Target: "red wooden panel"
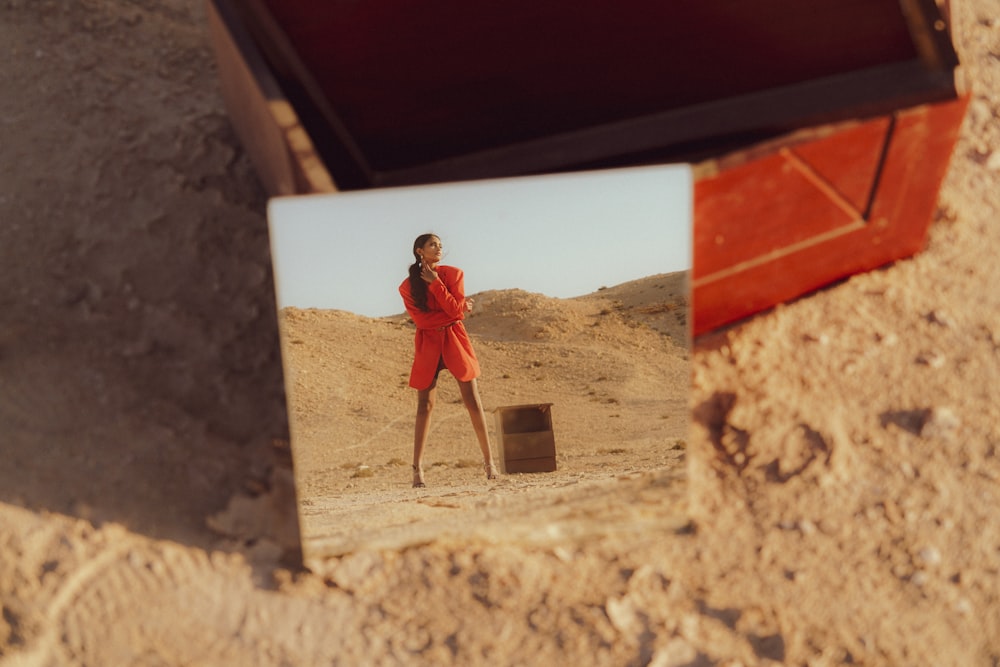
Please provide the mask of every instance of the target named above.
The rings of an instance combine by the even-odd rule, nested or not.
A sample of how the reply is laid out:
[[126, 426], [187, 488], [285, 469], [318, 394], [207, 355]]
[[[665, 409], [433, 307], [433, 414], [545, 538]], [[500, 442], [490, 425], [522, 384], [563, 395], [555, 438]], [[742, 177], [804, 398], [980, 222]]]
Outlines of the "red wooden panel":
[[821, 140], [795, 147], [790, 150], [809, 166], [859, 212], [865, 212], [882, 155], [882, 150], [891, 123], [888, 118], [878, 118], [855, 127], [846, 129], [830, 140]]
[[769, 254], [782, 247], [800, 242], [850, 223], [857, 218], [843, 210], [779, 153], [696, 184], [696, 215], [714, 224], [696, 225], [694, 236], [694, 279], [705, 278]]
[[[937, 202], [939, 188], [947, 169], [948, 163], [968, 102], [968, 96], [952, 103], [923, 106], [897, 115], [896, 135], [906, 139], [892, 142], [881, 177], [879, 193], [874, 203], [871, 218], [876, 233], [872, 238], [872, 243], [890, 243], [894, 245], [909, 242], [910, 253], [922, 248], [923, 239], [915, 239], [917, 229], [923, 231], [929, 223]], [[884, 220], [886, 226], [884, 232], [878, 232]]]
[[699, 221], [694, 233], [694, 278], [703, 282], [720, 279], [719, 272], [732, 273], [748, 263], [764, 261], [768, 256], [818, 237], [840, 233], [838, 229], [857, 223], [862, 216], [874, 187], [876, 174], [890, 124], [888, 119], [880, 118], [838, 131], [830, 136], [797, 145], [724, 171], [717, 176], [700, 179], [696, 185], [696, 214]]
[[[718, 176], [695, 183], [695, 238], [737, 238], [743, 225], [759, 231], [744, 247], [744, 253], [728, 252], [725, 268], [711, 256], [714, 249], [705, 242], [695, 244], [693, 275], [693, 328], [695, 336], [800, 295], [841, 278], [911, 255], [923, 247], [936, 200], [968, 101], [967, 97], [953, 101], [897, 112], [880, 172], [874, 182], [875, 196], [868, 219], [832, 228], [825, 223], [829, 210], [825, 207], [803, 217], [801, 199], [814, 200], [814, 194], [795, 186], [784, 189], [771, 200], [772, 207], [764, 213], [757, 209], [750, 214], [767, 216], [766, 225], [750, 217], [743, 205], [752, 193], [759, 179], [755, 172], [773, 173], [774, 155], [735, 168], [741, 179], [725, 174], [734, 187], [745, 190], [743, 197], [727, 199], [717, 186]], [[839, 162], [833, 155], [866, 156], [876, 131], [847, 136], [840, 134], [807, 147], [796, 147], [796, 153], [810, 156], [830, 181], [855, 193], [863, 191], [848, 173], [858, 160]], [[842, 141], [851, 144], [857, 141], [857, 149], [842, 146]]]

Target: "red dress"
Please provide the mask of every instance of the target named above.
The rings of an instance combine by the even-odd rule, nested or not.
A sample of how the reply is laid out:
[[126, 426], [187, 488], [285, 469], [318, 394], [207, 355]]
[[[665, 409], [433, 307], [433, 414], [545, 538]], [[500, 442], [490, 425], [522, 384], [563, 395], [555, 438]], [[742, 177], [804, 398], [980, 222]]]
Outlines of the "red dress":
[[480, 373], [480, 367], [463, 322], [465, 314], [464, 275], [461, 269], [451, 266], [439, 265], [436, 269], [439, 278], [428, 285], [427, 311], [418, 310], [411, 294], [409, 279], [404, 280], [399, 288], [406, 310], [416, 325], [415, 354], [408, 386], [418, 389], [425, 389], [430, 386], [441, 362], [457, 380], [465, 382], [476, 378]]

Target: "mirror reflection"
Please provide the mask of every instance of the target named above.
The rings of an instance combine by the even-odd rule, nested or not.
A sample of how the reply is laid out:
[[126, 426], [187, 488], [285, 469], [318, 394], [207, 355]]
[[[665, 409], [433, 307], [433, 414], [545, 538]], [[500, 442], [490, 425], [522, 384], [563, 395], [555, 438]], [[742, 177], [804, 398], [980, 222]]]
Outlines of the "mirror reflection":
[[688, 303], [691, 233], [691, 177], [687, 166], [659, 166], [274, 199], [268, 211], [304, 557], [312, 568], [322, 558], [363, 548], [402, 547], [462, 528], [461, 516], [468, 511], [505, 514], [566, 488], [654, 470], [681, 469], [688, 421], [689, 369]]

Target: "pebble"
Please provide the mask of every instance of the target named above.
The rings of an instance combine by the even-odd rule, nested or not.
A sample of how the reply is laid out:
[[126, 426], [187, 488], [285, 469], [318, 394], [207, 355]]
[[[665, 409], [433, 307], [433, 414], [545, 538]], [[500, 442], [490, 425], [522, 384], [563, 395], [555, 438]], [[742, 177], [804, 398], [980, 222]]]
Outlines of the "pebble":
[[890, 522], [895, 524], [900, 522], [902, 519], [902, 515], [898, 506], [893, 500], [885, 500], [883, 504], [885, 516]]
[[934, 310], [927, 314], [926, 319], [930, 322], [950, 329], [953, 325], [953, 321], [947, 314], [937, 310]]
[[813, 342], [817, 343], [824, 346], [829, 344], [830, 340], [829, 336], [825, 333], [815, 334], [810, 333], [806, 333], [803, 337], [806, 341]]
[[663, 646], [657, 649], [649, 663], [649, 667], [672, 667], [676, 665], [691, 664], [695, 664], [698, 657], [698, 651], [690, 644], [682, 638], [673, 638]]
[[880, 343], [886, 346], [893, 346], [897, 344], [899, 339], [897, 335], [893, 332], [889, 332], [883, 335], [882, 334], [878, 335], [878, 339]]
[[986, 162], [986, 166], [988, 170], [995, 171], [1000, 171], [1000, 151], [994, 151], [989, 157]]
[[563, 562], [568, 563], [574, 560], [574, 555], [573, 551], [565, 547], [560, 546], [556, 547], [552, 550], [553, 555]]
[[961, 424], [961, 420], [950, 407], [934, 407], [931, 411], [921, 428], [920, 435], [924, 437], [950, 439]]
[[343, 557], [332, 572], [330, 578], [339, 588], [349, 591], [353, 591], [359, 588], [364, 584], [372, 581], [381, 571], [383, 564], [382, 557], [377, 553], [369, 551], [360, 551]]
[[946, 358], [944, 355], [937, 352], [928, 352], [922, 354], [917, 357], [917, 362], [932, 368], [940, 368], [946, 363]]
[[613, 626], [622, 634], [631, 638], [637, 638], [642, 632], [644, 627], [634, 603], [627, 596], [619, 599], [609, 599], [605, 606], [606, 613]]
[[938, 549], [932, 546], [922, 548], [918, 553], [918, 558], [924, 565], [932, 567], [939, 565], [941, 561], [941, 555]]

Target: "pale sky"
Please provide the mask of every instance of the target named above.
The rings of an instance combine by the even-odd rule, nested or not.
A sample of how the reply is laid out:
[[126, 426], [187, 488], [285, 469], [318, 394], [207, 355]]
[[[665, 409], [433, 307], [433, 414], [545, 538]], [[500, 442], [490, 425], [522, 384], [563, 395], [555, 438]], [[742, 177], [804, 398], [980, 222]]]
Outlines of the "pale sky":
[[692, 177], [688, 165], [668, 165], [561, 174], [275, 198], [268, 203], [268, 214], [278, 307], [338, 309], [376, 318], [405, 312], [398, 289], [413, 261], [412, 247], [415, 237], [428, 232], [440, 236], [445, 251], [442, 263], [459, 267], [465, 272], [466, 296], [487, 290], [516, 288], [560, 298], [578, 296], [651, 275], [691, 269]]

